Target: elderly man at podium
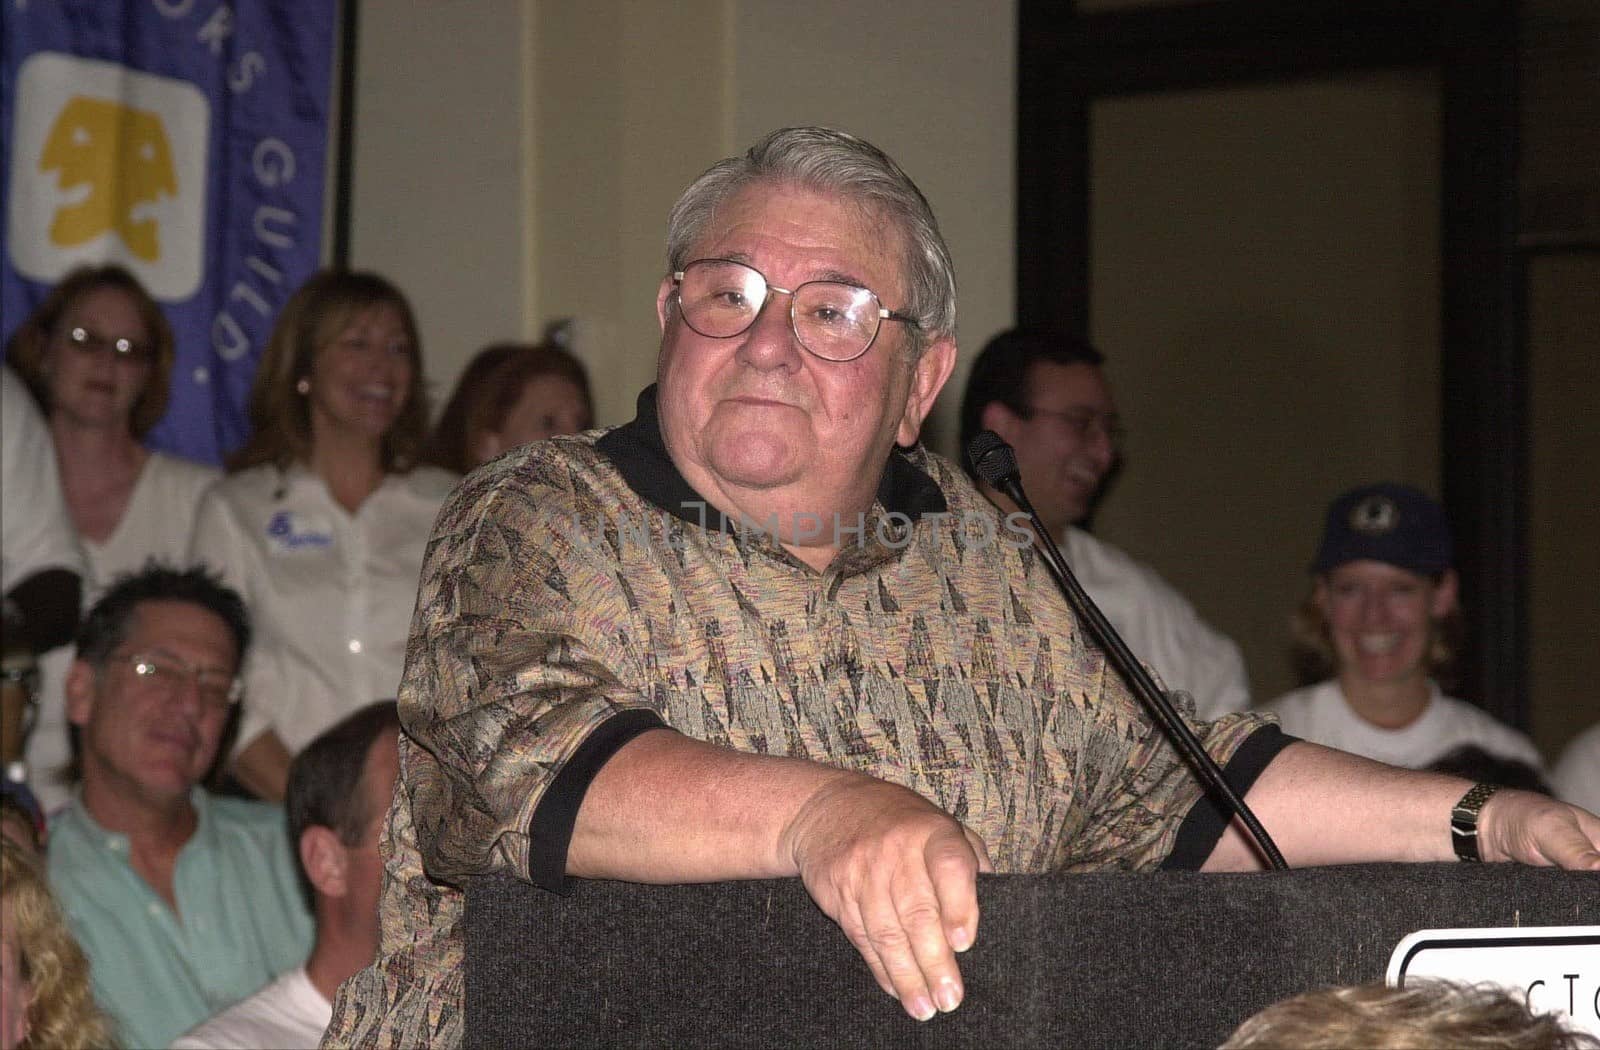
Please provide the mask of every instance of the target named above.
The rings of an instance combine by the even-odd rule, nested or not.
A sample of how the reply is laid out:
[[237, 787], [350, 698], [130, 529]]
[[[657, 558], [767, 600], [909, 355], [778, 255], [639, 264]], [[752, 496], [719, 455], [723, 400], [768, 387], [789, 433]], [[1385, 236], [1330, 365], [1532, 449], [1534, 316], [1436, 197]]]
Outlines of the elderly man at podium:
[[[823, 128], [782, 129], [698, 177], [673, 208], [657, 308], [662, 334], [657, 377], [627, 426], [532, 445], [469, 476], [442, 512], [428, 548], [401, 691], [402, 783], [390, 816], [379, 957], [341, 988], [327, 1044], [458, 1043], [463, 1039], [463, 880], [503, 872], [558, 891], [571, 876], [660, 883], [796, 876], [859, 951], [880, 986], [919, 1020], [958, 1006], [964, 993], [956, 956], [980, 937], [977, 873], [1174, 868], [1252, 869], [1260, 856], [1211, 802], [1056, 591], [1020, 530], [1002, 519], [955, 465], [917, 445], [919, 429], [956, 361], [954, 283], [949, 254], [924, 197], [894, 162], [867, 142]], [[1295, 864], [1451, 857], [1451, 810], [1472, 785], [1449, 777], [1401, 771], [1287, 738], [1263, 715], [1235, 714], [1194, 728]], [[1600, 819], [1539, 797], [1506, 790], [1472, 813], [1483, 859], [1600, 868]]]

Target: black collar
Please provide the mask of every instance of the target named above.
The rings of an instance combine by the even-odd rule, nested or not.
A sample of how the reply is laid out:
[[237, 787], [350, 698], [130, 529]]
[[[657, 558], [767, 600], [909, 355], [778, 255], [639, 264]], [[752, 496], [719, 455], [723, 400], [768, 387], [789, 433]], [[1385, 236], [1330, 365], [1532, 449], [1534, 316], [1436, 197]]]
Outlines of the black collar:
[[[635, 419], [610, 431], [600, 438], [595, 447], [614, 464], [627, 484], [644, 499], [685, 522], [716, 531], [729, 531], [731, 527], [719, 510], [692, 488], [672, 461], [662, 438], [657, 406], [657, 387], [653, 383], [638, 395]], [[877, 498], [887, 513], [898, 513], [914, 521], [926, 514], [947, 512], [947, 504], [939, 485], [899, 447], [892, 449], [878, 488]]]

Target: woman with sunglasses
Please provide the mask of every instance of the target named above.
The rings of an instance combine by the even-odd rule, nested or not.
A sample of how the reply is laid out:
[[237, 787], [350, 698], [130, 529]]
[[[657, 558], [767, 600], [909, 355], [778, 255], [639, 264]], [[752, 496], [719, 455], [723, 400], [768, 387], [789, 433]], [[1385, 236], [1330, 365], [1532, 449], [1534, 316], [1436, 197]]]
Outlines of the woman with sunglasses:
[[139, 567], [151, 557], [179, 561], [187, 550], [194, 513], [204, 489], [220, 475], [216, 469], [147, 448], [141, 440], [166, 412], [174, 359], [174, 336], [159, 307], [134, 276], [119, 265], [77, 268], [62, 280], [15, 334], [6, 353], [47, 415], [69, 513], [87, 557], [91, 577], [86, 601], [114, 575]]

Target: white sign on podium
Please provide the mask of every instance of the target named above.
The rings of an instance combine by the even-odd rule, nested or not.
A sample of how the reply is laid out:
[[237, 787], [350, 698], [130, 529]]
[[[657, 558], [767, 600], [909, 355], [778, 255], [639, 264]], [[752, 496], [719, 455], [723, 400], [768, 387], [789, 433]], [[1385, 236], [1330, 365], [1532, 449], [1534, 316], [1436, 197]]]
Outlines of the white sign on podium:
[[1600, 1036], [1600, 926], [1527, 927], [1423, 930], [1404, 937], [1392, 954], [1386, 977], [1390, 985], [1403, 986], [1408, 978], [1434, 978], [1466, 983], [1495, 983], [1522, 993], [1532, 1011], [1564, 1015], [1571, 1026]]

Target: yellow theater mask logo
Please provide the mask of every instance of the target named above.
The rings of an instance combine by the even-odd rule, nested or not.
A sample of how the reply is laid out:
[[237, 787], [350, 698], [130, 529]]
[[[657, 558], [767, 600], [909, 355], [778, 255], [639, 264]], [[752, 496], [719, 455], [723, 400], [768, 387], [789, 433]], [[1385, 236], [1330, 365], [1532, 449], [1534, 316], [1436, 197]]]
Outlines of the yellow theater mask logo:
[[81, 199], [56, 209], [49, 233], [52, 244], [63, 247], [78, 246], [109, 231], [117, 231], [133, 256], [151, 263], [160, 257], [159, 230], [155, 218], [134, 218], [135, 207], [178, 193], [169, 141], [159, 115], [106, 100], [78, 96], [67, 101], [46, 139], [39, 164], [42, 171], [57, 173], [59, 189], [70, 191], [87, 186], [87, 193]]
[[115, 63], [53, 52], [39, 52], [24, 60], [16, 77], [11, 164], [7, 177], [7, 251], [16, 270], [31, 279], [50, 284], [81, 263], [117, 261], [129, 267], [159, 301], [178, 302], [195, 295], [202, 281], [211, 103], [203, 92], [187, 81], [137, 71]]

